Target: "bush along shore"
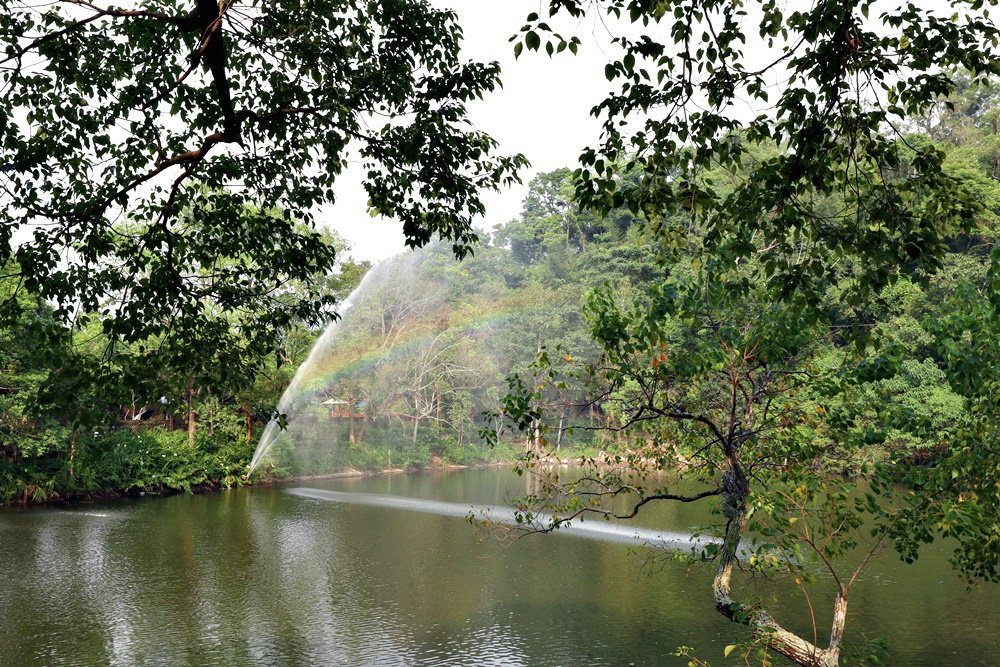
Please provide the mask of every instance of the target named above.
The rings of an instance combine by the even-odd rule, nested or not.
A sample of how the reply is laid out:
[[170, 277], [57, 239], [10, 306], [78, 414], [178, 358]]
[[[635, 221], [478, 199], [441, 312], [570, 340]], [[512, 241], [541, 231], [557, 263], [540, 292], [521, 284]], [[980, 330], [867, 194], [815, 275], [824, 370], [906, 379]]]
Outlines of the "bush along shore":
[[247, 471], [258, 440], [258, 427], [251, 439], [224, 431], [198, 433], [193, 447], [187, 431], [161, 427], [139, 428], [120, 427], [75, 434], [69, 429], [46, 433], [44, 440], [32, 441], [36, 448], [17, 452], [22, 455], [0, 457], [0, 505], [21, 506], [86, 502], [117, 498], [204, 492], [247, 485], [266, 485], [302, 478], [373, 474], [508, 464], [516, 459], [519, 449], [512, 443], [495, 448], [469, 447], [460, 450], [446, 437], [435, 443], [431, 433], [415, 442], [406, 438], [385, 441], [381, 444], [330, 446], [327, 463], [267, 464], [251, 475]]

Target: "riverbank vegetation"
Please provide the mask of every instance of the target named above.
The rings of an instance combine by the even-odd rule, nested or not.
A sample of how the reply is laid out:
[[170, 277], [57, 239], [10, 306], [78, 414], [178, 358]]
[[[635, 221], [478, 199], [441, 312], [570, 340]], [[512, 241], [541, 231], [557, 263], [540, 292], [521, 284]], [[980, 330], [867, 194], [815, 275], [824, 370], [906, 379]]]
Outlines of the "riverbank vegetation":
[[[167, 336], [154, 336], [129, 345], [113, 344], [113, 337], [98, 326], [81, 321], [69, 326], [60, 321], [51, 304], [19, 290], [16, 278], [0, 280], [5, 315], [0, 336], [0, 502], [34, 502], [155, 491], [188, 491], [194, 488], [228, 486], [241, 483], [261, 425], [269, 419], [279, 396], [316, 338], [316, 327], [306, 319], [293, 320], [267, 354], [252, 346], [229, 346], [213, 355], [207, 348], [199, 362], [179, 369], [168, 364], [151, 364], [149, 358], [175, 343]], [[331, 302], [345, 297], [368, 269], [368, 264], [342, 258], [335, 273], [318, 278], [316, 288], [321, 298]], [[326, 232], [322, 238], [332, 251], [346, 251], [343, 242]], [[296, 284], [290, 284], [286, 300], [294, 300]], [[226, 318], [215, 313], [210, 315], [224, 325]]]
[[[461, 61], [456, 17], [421, 2], [349, 2], [330, 7], [267, 6], [233, 21], [231, 3], [200, 2], [187, 14], [116, 10], [59, 2], [41, 14], [13, 3], [0, 22], [8, 56], [1, 64], [0, 130], [6, 195], [0, 213], [3, 231], [37, 229], [17, 241], [3, 234], [0, 314], [0, 498], [42, 501], [55, 497], [240, 483], [251, 447], [284, 387], [290, 386], [287, 433], [271, 431], [267, 474], [304, 474], [351, 466], [387, 467], [520, 456], [518, 469], [539, 481], [520, 506], [524, 529], [545, 532], [586, 516], [629, 518], [651, 502], [719, 501], [718, 543], [698, 555], [715, 563], [715, 610], [750, 629], [749, 647], [814, 667], [840, 664], [851, 587], [868, 561], [890, 544], [909, 561], [934, 538], [951, 539], [956, 567], [971, 579], [1000, 579], [1000, 468], [997, 464], [1000, 277], [996, 58], [997, 30], [980, 2], [958, 2], [956, 14], [910, 6], [872, 18], [873, 1], [822, 2], [797, 10], [763, 2], [751, 18], [739, 3], [551, 0], [547, 17], [532, 13], [515, 39], [515, 52], [576, 53], [582, 41], [557, 33], [547, 19], [600, 17], [614, 47], [604, 75], [617, 89], [593, 110], [604, 126], [600, 146], [583, 151], [580, 168], [539, 175], [532, 182], [521, 218], [477, 236], [471, 220], [485, 211], [479, 193], [516, 182], [523, 156], [497, 156], [495, 141], [470, 127], [464, 105], [497, 87], [499, 67]], [[348, 140], [364, 159], [370, 211], [400, 219], [408, 245], [445, 244], [374, 268], [337, 260], [336, 243], [312, 227], [346, 161]], [[736, 591], [738, 565], [760, 573], [786, 568], [807, 597], [816, 569], [823, 570], [831, 638], [821, 645], [815, 613], [808, 632], [783, 624]], [[291, 377], [331, 311], [357, 285], [348, 311], [297, 380]], [[587, 472], [568, 481], [540, 464], [579, 453]], [[763, 65], [745, 55], [749, 25], [766, 45]], [[698, 493], [675, 494], [676, 475], [701, 484]], [[135, 70], [153, 52], [160, 71]]]

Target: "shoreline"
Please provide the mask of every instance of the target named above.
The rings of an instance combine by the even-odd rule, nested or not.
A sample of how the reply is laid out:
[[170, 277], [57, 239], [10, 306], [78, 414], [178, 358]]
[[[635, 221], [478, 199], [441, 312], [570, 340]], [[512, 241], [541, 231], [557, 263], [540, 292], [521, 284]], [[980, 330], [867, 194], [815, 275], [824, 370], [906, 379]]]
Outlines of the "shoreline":
[[231, 489], [261, 487], [278, 487], [313, 480], [360, 478], [427, 472], [444, 472], [471, 469], [496, 468], [513, 465], [515, 461], [502, 461], [465, 464], [443, 463], [439, 465], [412, 466], [405, 468], [398, 467], [370, 470], [350, 469], [318, 475], [307, 475], [280, 477], [262, 476], [252, 482], [245, 476], [239, 484], [228, 486], [216, 482], [194, 485], [188, 490], [163, 487], [153, 489], [109, 490], [90, 492], [81, 491], [49, 497], [42, 501], [26, 498], [13, 497], [7, 501], [0, 502], [0, 509], [26, 510], [51, 507], [68, 507], [151, 497], [167, 497], [179, 495], [197, 495], [215, 493]]
[[265, 478], [257, 482], [247, 484], [244, 486], [277, 486], [302, 481], [351, 478], [364, 478], [427, 472], [435, 472], [495, 468], [513, 465], [515, 461], [502, 461], [498, 462], [487, 462], [471, 464], [449, 464], [418, 466], [412, 466], [404, 468], [396, 467], [371, 470], [349, 469], [335, 472], [316, 475], [306, 475], [283, 477], [273, 477]]
[[[238, 477], [239, 483], [226, 485], [217, 480], [193, 485], [188, 489], [168, 487], [129, 490], [73, 491], [60, 495], [51, 496], [41, 501], [26, 497], [15, 496], [6, 501], [0, 501], [0, 507], [21, 510], [50, 507], [68, 507], [151, 497], [166, 497], [184, 494], [190, 495], [214, 493], [234, 488], [285, 486], [305, 481], [335, 479], [365, 478], [426, 472], [445, 472], [472, 469], [511, 467], [517, 463], [517, 459], [466, 464], [446, 463], [437, 457], [426, 464], [376, 469], [363, 469], [351, 468], [323, 474], [275, 477], [266, 472], [257, 472], [252, 480], [246, 473]], [[534, 462], [540, 467], [547, 468], [579, 465], [585, 456], [575, 454], [570, 456], [542, 456]], [[599, 465], [608, 465], [609, 453], [603, 450], [591, 459]], [[688, 462], [679, 457], [677, 464], [683, 468]]]

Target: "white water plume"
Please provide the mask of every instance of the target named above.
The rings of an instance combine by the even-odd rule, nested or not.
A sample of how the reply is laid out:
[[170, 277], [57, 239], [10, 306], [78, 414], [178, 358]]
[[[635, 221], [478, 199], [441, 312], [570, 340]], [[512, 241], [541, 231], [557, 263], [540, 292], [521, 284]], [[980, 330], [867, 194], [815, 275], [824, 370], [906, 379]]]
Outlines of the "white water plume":
[[[508, 506], [467, 504], [379, 494], [336, 491], [299, 487], [286, 490], [288, 494], [319, 500], [350, 504], [370, 506], [462, 518], [472, 515], [478, 519], [498, 524], [516, 527], [522, 525], [517, 521], [514, 508]], [[619, 543], [640, 544], [672, 551], [690, 552], [699, 550], [710, 544], [717, 544], [721, 541], [714, 537], [696, 536], [686, 533], [671, 531], [661, 531], [602, 521], [578, 522], [560, 527], [559, 533]], [[549, 514], [540, 513], [534, 515], [535, 523], [541, 526], [548, 524], [552, 518]]]
[[[512, 457], [511, 450], [493, 449], [478, 436], [487, 423], [482, 415], [495, 409], [507, 389], [506, 378], [513, 372], [526, 371], [539, 352], [539, 341], [574, 340], [573, 359], [587, 359], [586, 322], [574, 309], [566, 309], [566, 300], [577, 293], [534, 281], [527, 268], [512, 260], [509, 249], [498, 245], [482, 246], [475, 256], [456, 262], [450, 245], [440, 243], [384, 261], [371, 269], [347, 300], [342, 318], [327, 327], [294, 377], [276, 409], [288, 420], [283, 431], [276, 421], [268, 424], [251, 462], [251, 472], [273, 464], [281, 473], [295, 476], [322, 475], [352, 469], [417, 468], [443, 461], [467, 464]], [[582, 412], [575, 397], [563, 396], [551, 424], [558, 447], [563, 429], [576, 419], [592, 424], [596, 414]]]
[[[287, 429], [294, 425], [299, 412], [312, 397], [305, 386], [316, 377], [315, 371], [334, 348], [336, 339], [351, 325], [343, 319], [355, 305], [365, 306], [366, 296], [374, 286], [383, 286], [392, 281], [399, 280], [400, 275], [410, 273], [424, 258], [423, 253], [415, 251], [380, 262], [368, 271], [359, 284], [343, 302], [338, 313], [338, 318], [330, 323], [311, 349], [307, 359], [297, 370], [291, 382], [282, 395], [277, 407], [277, 414], [285, 417]], [[276, 441], [283, 432], [277, 419], [272, 419], [267, 425], [251, 460], [248, 473], [253, 473], [269, 455]]]

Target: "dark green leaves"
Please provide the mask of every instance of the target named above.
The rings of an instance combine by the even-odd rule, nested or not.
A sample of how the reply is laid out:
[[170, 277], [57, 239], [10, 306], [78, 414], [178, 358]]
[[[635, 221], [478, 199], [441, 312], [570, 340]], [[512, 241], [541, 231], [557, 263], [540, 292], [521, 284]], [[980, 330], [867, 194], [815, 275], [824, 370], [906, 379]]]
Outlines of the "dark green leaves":
[[529, 50], [538, 50], [541, 42], [540, 38], [537, 32], [532, 30], [526, 33], [524, 40], [525, 44]]
[[[375, 212], [401, 220], [409, 246], [422, 246], [436, 236], [449, 240], [460, 257], [476, 242], [470, 220], [484, 211], [480, 191], [511, 184], [525, 159], [497, 155], [493, 139], [468, 127], [465, 105], [497, 87], [499, 70], [495, 64], [462, 63], [459, 57], [460, 30], [453, 14], [414, 0], [355, 1], [325, 0], [307, 5], [254, 1], [242, 4], [157, 0], [129, 10], [85, 8], [74, 2], [56, 2], [40, 10], [0, 0], [0, 230], [0, 259], [14, 254], [26, 288], [55, 305], [55, 314], [67, 322], [81, 311], [101, 318], [115, 345], [171, 334], [171, 354], [187, 348], [220, 349], [224, 330], [238, 337], [257, 331], [266, 340], [293, 315], [314, 319], [330, 305], [306, 290], [297, 303], [276, 299], [288, 281], [311, 282], [332, 269], [335, 257], [312, 230], [320, 207], [333, 203], [335, 182], [351, 153], [364, 159], [368, 194]], [[24, 229], [13, 249], [10, 231]], [[197, 314], [208, 303], [214, 315]]]

